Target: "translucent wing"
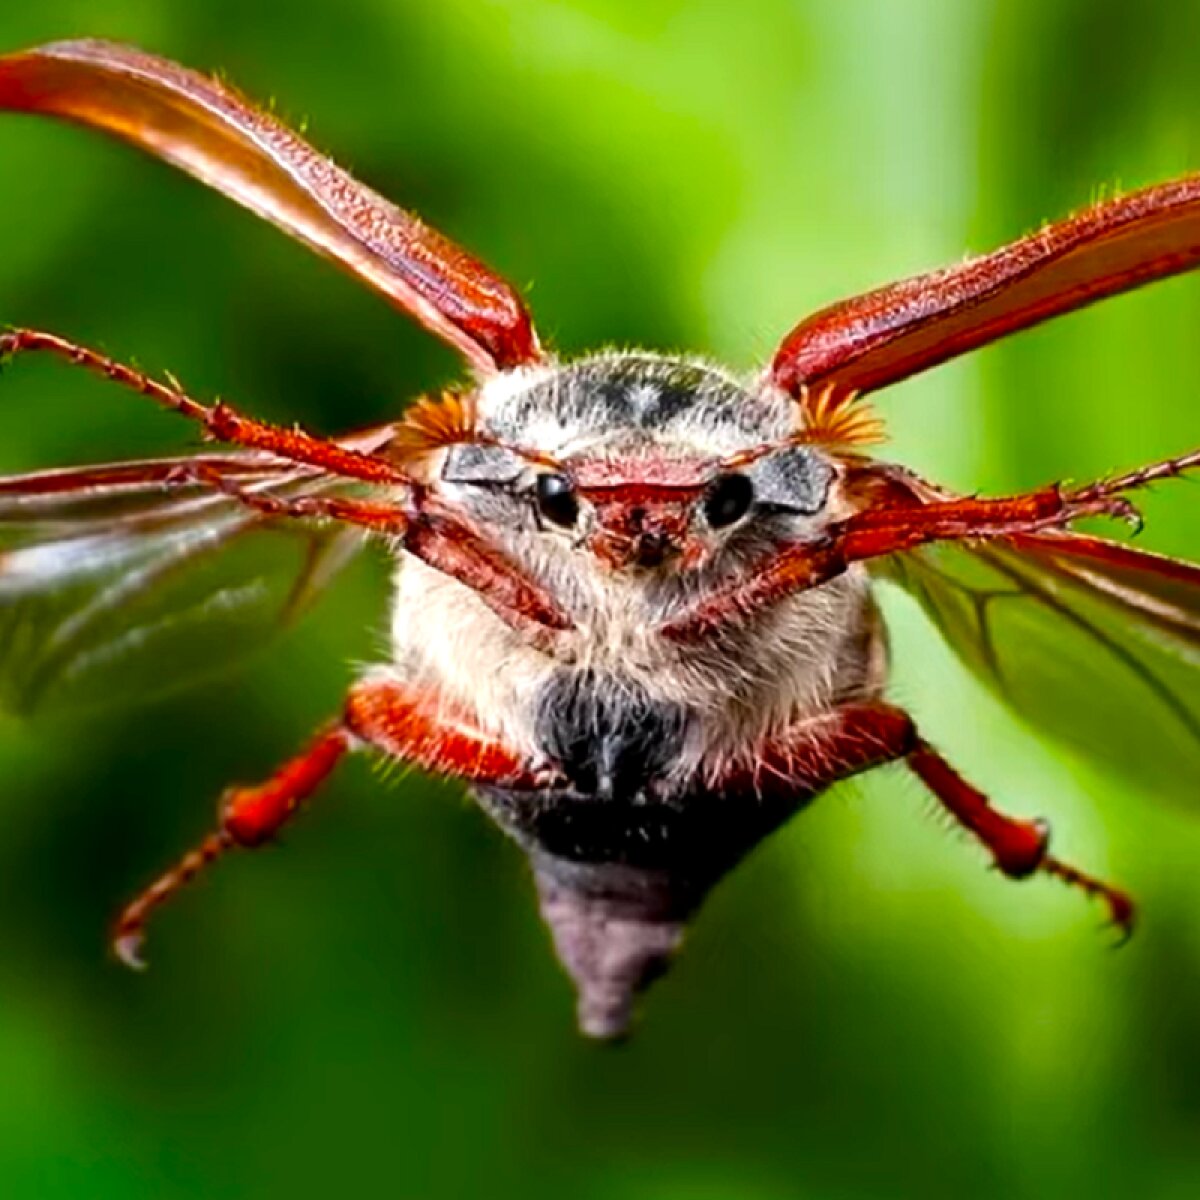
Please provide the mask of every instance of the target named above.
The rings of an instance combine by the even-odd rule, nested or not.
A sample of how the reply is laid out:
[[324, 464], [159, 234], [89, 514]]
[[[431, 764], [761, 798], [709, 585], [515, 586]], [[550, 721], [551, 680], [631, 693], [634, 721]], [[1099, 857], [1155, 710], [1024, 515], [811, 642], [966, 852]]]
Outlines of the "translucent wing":
[[1083, 535], [1046, 533], [977, 544], [937, 544], [881, 561], [875, 569], [913, 594], [966, 664], [1036, 726], [1173, 794], [1198, 795], [1200, 774], [1200, 567]]
[[[0, 708], [17, 713], [156, 695], [219, 669], [261, 645], [266, 635], [298, 614], [361, 546], [358, 530], [263, 518], [229, 496], [192, 481], [184, 472], [197, 464], [246, 490], [264, 489], [282, 497], [326, 492], [345, 483], [264, 456], [234, 453], [56, 470], [0, 479]], [[386, 433], [359, 438], [359, 449], [386, 441]]]

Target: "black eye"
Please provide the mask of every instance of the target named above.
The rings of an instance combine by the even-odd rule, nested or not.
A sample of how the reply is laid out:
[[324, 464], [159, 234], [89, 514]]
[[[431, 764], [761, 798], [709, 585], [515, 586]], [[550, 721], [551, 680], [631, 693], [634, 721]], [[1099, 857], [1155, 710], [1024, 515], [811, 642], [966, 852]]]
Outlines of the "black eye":
[[570, 481], [562, 474], [554, 473], [542, 473], [537, 476], [535, 487], [536, 499], [539, 511], [545, 519], [558, 526], [565, 528], [573, 527], [578, 517], [579, 507]]
[[704, 516], [711, 527], [720, 528], [733, 524], [744, 516], [752, 506], [755, 497], [753, 484], [746, 475], [731, 473], [718, 477], [712, 484], [704, 501], [703, 508]]

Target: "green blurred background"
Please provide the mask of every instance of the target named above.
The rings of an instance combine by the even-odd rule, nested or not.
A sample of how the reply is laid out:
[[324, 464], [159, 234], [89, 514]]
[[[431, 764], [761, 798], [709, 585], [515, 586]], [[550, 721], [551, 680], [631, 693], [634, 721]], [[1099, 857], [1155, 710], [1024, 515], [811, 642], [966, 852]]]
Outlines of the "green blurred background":
[[[269, 770], [334, 708], [357, 663], [378, 654], [387, 596], [383, 569], [365, 560], [302, 626], [238, 674], [138, 710], [0, 726], [0, 1193], [3, 1197], [574, 1196], [598, 1200], [823, 1197], [1200, 1196], [1200, 832], [1192, 777], [1165, 801], [1120, 778], [1050, 746], [978, 691], [903, 597], [890, 597], [900, 696], [949, 756], [1012, 811], [1050, 816], [1064, 855], [1130, 885], [1144, 905], [1144, 928], [1119, 955], [1095, 929], [1101, 913], [1051, 881], [1014, 885], [987, 871], [979, 849], [946, 832], [913, 782], [889, 773], [837, 791], [778, 836], [713, 896], [673, 974], [653, 990], [636, 1040], [616, 1051], [583, 1044], [518, 858], [453, 789], [409, 778], [384, 786], [364, 762], [346, 767], [280, 851], [232, 859], [155, 925], [148, 975], [123, 973], [105, 958], [106, 925], [119, 904], [208, 827], [222, 786]], [[1200, 7], [1115, 0], [615, 2], [353, 0], [274, 7], [227, 0], [43, 0], [0, 12], [0, 47], [84, 34], [122, 39], [227, 76], [296, 120], [308, 115], [316, 142], [526, 286], [544, 336], [568, 355], [606, 342], [699, 350], [749, 369], [799, 316], [830, 300], [1007, 240], [1100, 194], [1200, 167]], [[201, 397], [221, 393], [260, 415], [334, 432], [376, 422], [459, 373], [453, 355], [318, 260], [191, 181], [95, 135], [11, 117], [0, 121], [0, 321], [44, 326], [178, 375]], [[1182, 279], [1072, 318], [898, 388], [885, 398], [898, 458], [952, 485], [1001, 491], [1128, 466], [1196, 444], [1200, 285]], [[0, 470], [172, 450], [190, 444], [189, 431], [115, 390], [57, 366], [28, 363], [3, 378]], [[1200, 556], [1195, 484], [1151, 495], [1145, 545]]]

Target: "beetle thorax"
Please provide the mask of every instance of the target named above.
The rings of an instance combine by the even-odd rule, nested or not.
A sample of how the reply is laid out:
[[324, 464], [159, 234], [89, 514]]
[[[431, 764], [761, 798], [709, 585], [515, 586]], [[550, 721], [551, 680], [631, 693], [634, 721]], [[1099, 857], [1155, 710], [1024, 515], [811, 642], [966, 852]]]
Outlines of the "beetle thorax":
[[[439, 467], [443, 494], [570, 614], [575, 626], [548, 651], [507, 625], [471, 589], [412, 560], [399, 569], [393, 630], [397, 665], [511, 741], [537, 752], [536, 714], [548, 680], [571, 671], [650, 702], [671, 705], [690, 715], [686, 770], [722, 758], [857, 689], [866, 676], [868, 604], [864, 580], [854, 573], [785, 602], [751, 623], [729, 629], [718, 639], [681, 647], [659, 633], [663, 623], [765, 557], [782, 542], [808, 536], [826, 521], [834, 472], [813, 450], [789, 444], [795, 418], [783, 396], [750, 388], [699, 362], [638, 354], [604, 354], [567, 366], [506, 375], [484, 387], [477, 402], [483, 429], [504, 447], [521, 447], [529, 456], [485, 445], [454, 448]], [[777, 442], [781, 450], [751, 458], [737, 473], [720, 466]], [[556, 486], [538, 484], [546, 462], [555, 464]]]

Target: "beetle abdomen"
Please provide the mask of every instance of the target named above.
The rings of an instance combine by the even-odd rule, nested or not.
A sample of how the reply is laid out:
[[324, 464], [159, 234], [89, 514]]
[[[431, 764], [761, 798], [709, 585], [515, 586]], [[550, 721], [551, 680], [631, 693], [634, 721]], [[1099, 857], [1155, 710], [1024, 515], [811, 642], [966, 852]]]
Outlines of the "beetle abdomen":
[[[557, 723], [544, 705], [545, 727], [567, 752], [576, 780], [593, 785], [605, 756], [617, 764], [607, 790], [567, 788], [527, 791], [477, 786], [475, 795], [483, 808], [526, 851], [538, 890], [542, 913], [552, 933], [558, 954], [579, 991], [579, 1025], [590, 1036], [614, 1039], [627, 1031], [636, 994], [666, 969], [691, 916], [717, 881], [759, 842], [808, 801], [808, 793], [783, 789], [709, 790], [698, 779], [680, 792], [661, 794], [652, 786], [679, 740], [678, 714], [668, 706], [638, 707], [645, 725], [605, 724], [615, 712], [595, 696], [561, 685], [546, 694], [563, 700]], [[584, 735], [599, 732], [598, 742]]]

